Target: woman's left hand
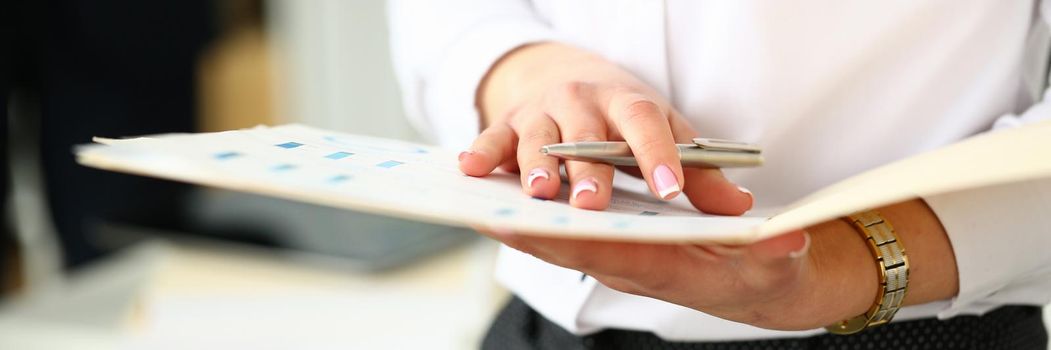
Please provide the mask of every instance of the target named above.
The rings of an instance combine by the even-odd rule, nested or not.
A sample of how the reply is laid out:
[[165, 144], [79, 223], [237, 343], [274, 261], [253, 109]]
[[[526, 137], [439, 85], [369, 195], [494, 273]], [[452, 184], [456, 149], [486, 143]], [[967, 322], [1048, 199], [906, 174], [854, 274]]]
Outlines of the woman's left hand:
[[[480, 231], [512, 247], [553, 264], [583, 272], [610, 288], [627, 293], [650, 297], [689, 307], [718, 317], [769, 329], [790, 330], [814, 329], [864, 313], [875, 300], [878, 280], [877, 266], [865, 242], [849, 223], [842, 220], [834, 220], [744, 246], [651, 244], [562, 239], [493, 230]], [[955, 295], [957, 286], [955, 262], [943, 231], [930, 232], [941, 227], [921, 199], [881, 209], [884, 214], [893, 217], [901, 239], [909, 252], [913, 271], [905, 304], [943, 299]], [[922, 221], [934, 218], [933, 224]]]

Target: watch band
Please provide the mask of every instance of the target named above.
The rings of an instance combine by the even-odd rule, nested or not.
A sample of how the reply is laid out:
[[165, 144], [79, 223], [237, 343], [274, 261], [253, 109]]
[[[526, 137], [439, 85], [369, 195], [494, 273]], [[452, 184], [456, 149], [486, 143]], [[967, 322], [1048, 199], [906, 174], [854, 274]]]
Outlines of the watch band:
[[847, 320], [825, 327], [830, 333], [839, 334], [850, 334], [890, 322], [900, 307], [906, 293], [908, 281], [909, 265], [905, 250], [898, 238], [892, 225], [875, 210], [853, 214], [844, 219], [852, 224], [865, 239], [870, 250], [876, 259], [880, 282], [878, 288], [878, 292], [874, 303], [867, 312]]

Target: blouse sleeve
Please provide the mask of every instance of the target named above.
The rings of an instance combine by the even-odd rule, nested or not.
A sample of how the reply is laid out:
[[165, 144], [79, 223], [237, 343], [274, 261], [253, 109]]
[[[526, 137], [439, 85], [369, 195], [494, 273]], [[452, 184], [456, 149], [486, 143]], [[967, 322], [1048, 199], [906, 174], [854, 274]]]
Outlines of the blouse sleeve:
[[552, 40], [555, 35], [548, 25], [538, 17], [529, 1], [521, 0], [391, 0], [388, 4], [392, 54], [395, 72], [402, 90], [405, 110], [412, 124], [424, 135], [432, 141], [449, 148], [465, 149], [479, 132], [479, 115], [475, 105], [476, 90], [491, 66], [509, 51], [526, 44]]
[[[959, 273], [959, 294], [938, 314], [939, 318], [949, 318], [961, 313], [979, 314], [1001, 305], [1010, 304], [1044, 305], [1051, 301], [1051, 242], [1051, 179], [1040, 179], [933, 196], [925, 199], [942, 223], [947, 232], [955, 254]], [[1005, 115], [997, 119], [990, 132], [1010, 128], [1024, 127], [1037, 122], [1051, 120], [1051, 90], [1045, 90], [1041, 99], [1021, 113]], [[1048, 34], [1051, 30], [1048, 20], [1051, 16], [1051, 3], [1045, 1], [1040, 6], [1041, 20], [1034, 28], [1042, 34], [1034, 40], [1042, 41], [1035, 52], [1035, 66], [1046, 69], [1048, 60]], [[1038, 79], [1036, 92], [1046, 85], [1045, 75], [1035, 73], [1030, 76]]]

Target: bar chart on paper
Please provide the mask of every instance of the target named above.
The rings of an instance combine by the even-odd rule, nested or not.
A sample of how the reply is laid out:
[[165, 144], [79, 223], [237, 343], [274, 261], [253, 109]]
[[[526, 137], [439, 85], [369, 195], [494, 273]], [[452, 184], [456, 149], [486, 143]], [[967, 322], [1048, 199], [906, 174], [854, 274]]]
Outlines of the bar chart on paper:
[[617, 176], [609, 210], [591, 211], [569, 207], [565, 185], [555, 200], [539, 200], [523, 195], [517, 174], [496, 173], [482, 178], [465, 176], [458, 170], [455, 152], [402, 141], [345, 134], [298, 125], [257, 128], [217, 133], [164, 135], [121, 140], [97, 139], [98, 144], [81, 146], [76, 150], [79, 163], [96, 168], [163, 178], [441, 224], [500, 228], [539, 235], [594, 239], [663, 242], [706, 242], [745, 243], [836, 218], [857, 211], [911, 199], [1005, 183], [1051, 178], [1051, 120], [1027, 126], [974, 136], [946, 146], [880, 166], [828, 186], [781, 209], [754, 210], [741, 217], [708, 216], [698, 213], [681, 197], [671, 202], [658, 201], [643, 188], [617, 187]]
[[456, 153], [439, 148], [395, 140], [339, 133], [297, 125], [286, 125], [206, 134], [171, 134], [120, 140], [98, 139], [99, 144], [84, 146], [78, 150], [78, 160], [88, 166], [272, 196], [423, 221], [461, 226], [495, 227], [547, 235], [641, 241], [737, 241], [767, 218], [763, 216], [730, 217], [710, 216], [699, 213], [686, 202], [662, 202], [641, 191], [617, 190], [607, 211], [592, 211], [573, 208], [568, 205], [568, 190], [564, 188], [555, 200], [539, 200], [523, 194], [517, 174], [497, 173], [481, 178], [465, 176], [458, 170]]

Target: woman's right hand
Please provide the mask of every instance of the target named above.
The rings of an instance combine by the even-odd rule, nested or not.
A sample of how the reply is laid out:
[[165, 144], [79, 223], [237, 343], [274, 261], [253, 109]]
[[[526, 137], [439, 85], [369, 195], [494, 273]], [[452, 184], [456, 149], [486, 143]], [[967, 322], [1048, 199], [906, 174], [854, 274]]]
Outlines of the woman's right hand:
[[[541, 146], [563, 142], [596, 141], [627, 141], [639, 164], [638, 169], [625, 169], [644, 178], [654, 196], [667, 200], [684, 192], [696, 208], [710, 214], [739, 215], [750, 209], [753, 199], [749, 192], [729, 182], [718, 169], [681, 168], [676, 143], [690, 143], [698, 134], [667, 101], [653, 89], [617, 65], [589, 52], [556, 43], [542, 43], [522, 47], [508, 54], [493, 67], [480, 86], [477, 99], [484, 129], [469, 150], [460, 154], [460, 169], [469, 176], [486, 176], [498, 167], [520, 172], [523, 190], [531, 196], [549, 199], [556, 196], [560, 187], [559, 159], [539, 153]], [[613, 167], [606, 164], [575, 161], [564, 161], [571, 186], [570, 204], [576, 207], [597, 210], [608, 208], [612, 189]]]

